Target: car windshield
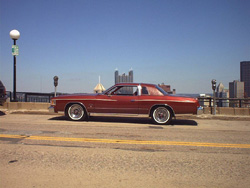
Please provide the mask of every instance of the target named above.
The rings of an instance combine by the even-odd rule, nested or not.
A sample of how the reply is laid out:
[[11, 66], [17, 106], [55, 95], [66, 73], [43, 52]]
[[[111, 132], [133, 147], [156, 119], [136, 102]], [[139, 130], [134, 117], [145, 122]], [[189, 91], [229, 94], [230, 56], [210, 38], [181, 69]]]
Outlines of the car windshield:
[[109, 94], [111, 91], [112, 90], [117, 87], [113, 86], [111, 87], [101, 93], [104, 94]]

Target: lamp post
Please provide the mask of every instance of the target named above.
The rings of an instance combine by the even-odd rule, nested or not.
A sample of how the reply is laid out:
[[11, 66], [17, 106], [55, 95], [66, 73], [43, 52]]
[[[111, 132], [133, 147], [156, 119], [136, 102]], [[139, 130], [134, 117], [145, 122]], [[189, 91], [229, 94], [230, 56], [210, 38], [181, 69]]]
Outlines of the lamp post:
[[216, 96], [215, 92], [216, 86], [216, 80], [214, 79], [210, 82], [212, 83], [213, 95], [213, 115], [216, 115]]
[[17, 102], [16, 89], [16, 55], [18, 55], [18, 46], [16, 44], [16, 40], [18, 40], [20, 36], [20, 32], [17, 30], [13, 30], [11, 31], [10, 32], [10, 36], [13, 40], [14, 41], [14, 45], [12, 47], [12, 54], [14, 58], [14, 71], [13, 86], [13, 92], [14, 98], [13, 102]]

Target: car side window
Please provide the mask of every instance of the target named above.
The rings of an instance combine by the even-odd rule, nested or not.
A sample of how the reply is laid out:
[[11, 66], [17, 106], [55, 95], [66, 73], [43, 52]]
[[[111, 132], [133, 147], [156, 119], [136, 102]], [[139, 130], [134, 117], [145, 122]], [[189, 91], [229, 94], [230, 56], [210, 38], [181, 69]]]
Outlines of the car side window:
[[146, 87], [142, 87], [142, 95], [149, 95], [149, 93]]
[[136, 86], [124, 86], [122, 87], [121, 87], [117, 90], [114, 92], [112, 93], [115, 95], [122, 95], [131, 96], [138, 95], [137, 88]]
[[147, 88], [148, 90], [149, 95], [154, 96], [161, 96], [165, 95], [161, 92], [155, 87], [149, 87]]

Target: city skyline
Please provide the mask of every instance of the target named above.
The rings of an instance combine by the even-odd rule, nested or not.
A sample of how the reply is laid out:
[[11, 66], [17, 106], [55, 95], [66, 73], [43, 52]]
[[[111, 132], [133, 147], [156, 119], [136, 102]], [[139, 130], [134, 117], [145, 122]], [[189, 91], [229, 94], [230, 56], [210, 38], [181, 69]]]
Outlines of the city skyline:
[[122, 73], [120, 76], [119, 73], [118, 69], [115, 70], [114, 75], [114, 82], [115, 84], [122, 83], [127, 83], [125, 82], [129, 83], [133, 83], [134, 82], [133, 75], [134, 77], [133, 72], [132, 68], [131, 68], [128, 73], [128, 75], [125, 74], [127, 73]]
[[134, 82], [140, 82], [158, 84], [164, 83], [173, 87], [180, 93], [212, 93], [211, 80], [216, 79], [218, 83], [222, 82], [227, 89], [229, 82], [240, 79], [240, 62], [250, 60], [250, 27], [249, 23], [250, 11], [250, 1], [239, 0], [203, 1], [196, 0], [190, 1], [182, 0], [174, 1], [162, 0], [156, 1], [146, 0], [124, 1], [114, 0], [100, 1], [76, 0], [72, 1], [64, 0], [54, 0], [50, 1], [44, 0], [26, 0], [20, 1], [16, 0], [0, 1], [0, 78], [8, 91], [13, 91], [13, 57], [11, 53], [12, 40], [9, 35], [10, 30], [17, 29], [21, 35], [17, 43], [19, 47], [19, 54], [17, 58], [17, 92], [54, 92], [53, 77], [59, 76], [58, 91], [66, 93], [81, 93], [92, 92], [98, 81], [98, 76], [101, 75], [103, 87], [108, 88], [114, 84], [114, 71], [116, 67], [121, 72], [127, 72], [132, 66], [134, 73]]

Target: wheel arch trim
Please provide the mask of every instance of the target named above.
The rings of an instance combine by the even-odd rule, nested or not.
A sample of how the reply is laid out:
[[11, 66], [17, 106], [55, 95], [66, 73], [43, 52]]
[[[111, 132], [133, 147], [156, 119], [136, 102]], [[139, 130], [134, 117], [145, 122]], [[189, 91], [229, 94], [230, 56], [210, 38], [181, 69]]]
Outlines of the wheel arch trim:
[[85, 110], [87, 115], [89, 115], [89, 114], [86, 107], [83, 103], [75, 101], [71, 101], [73, 102], [69, 102], [65, 105], [64, 110], [65, 115], [66, 113], [66, 111], [69, 105], [74, 104], [81, 104], [79, 105], [83, 106], [84, 110]]
[[163, 106], [167, 108], [171, 108], [170, 109], [173, 117], [175, 117], [175, 112], [173, 108], [167, 104], [156, 104], [152, 106], [151, 107], [149, 111], [149, 117], [152, 117], [153, 109], [155, 109], [157, 107]]

